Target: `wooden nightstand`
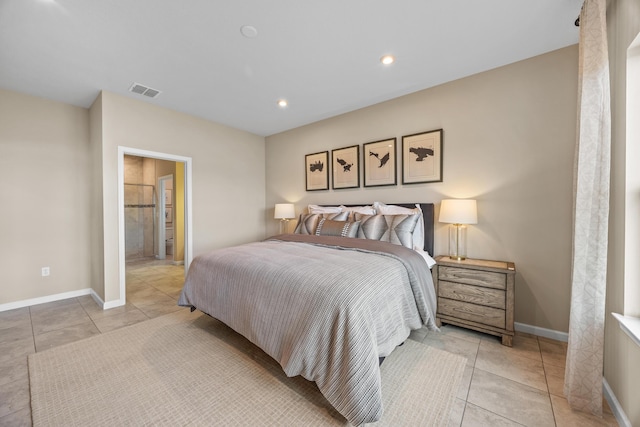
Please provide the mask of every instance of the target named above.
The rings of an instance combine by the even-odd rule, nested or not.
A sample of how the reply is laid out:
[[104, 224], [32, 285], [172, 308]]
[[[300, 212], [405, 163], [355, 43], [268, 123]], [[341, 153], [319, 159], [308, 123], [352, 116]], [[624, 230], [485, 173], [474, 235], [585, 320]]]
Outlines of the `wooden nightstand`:
[[512, 346], [512, 338], [514, 334], [514, 299], [515, 267], [514, 263], [488, 260], [467, 259], [462, 261], [457, 261], [445, 256], [436, 257], [437, 264], [431, 269], [438, 300], [437, 305], [436, 321], [439, 327], [442, 323], [452, 324], [490, 334], [501, 336], [503, 345]]

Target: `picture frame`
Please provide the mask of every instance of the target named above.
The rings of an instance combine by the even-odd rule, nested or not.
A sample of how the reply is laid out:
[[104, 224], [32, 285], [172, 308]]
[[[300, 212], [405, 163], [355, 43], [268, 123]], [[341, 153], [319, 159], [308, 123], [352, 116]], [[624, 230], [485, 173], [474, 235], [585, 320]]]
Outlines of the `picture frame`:
[[172, 205], [172, 190], [170, 189], [165, 189], [164, 191], [165, 205]]
[[172, 209], [171, 207], [165, 207], [165, 223], [171, 223], [173, 222]]
[[306, 191], [329, 190], [329, 151], [324, 151], [322, 152], [314, 153], [305, 155], [305, 175]]
[[363, 157], [364, 187], [387, 186], [397, 185], [396, 162], [396, 145], [397, 137], [386, 139], [363, 144]]
[[435, 130], [408, 135], [402, 137], [402, 184], [409, 184], [443, 182], [443, 129]]
[[332, 164], [332, 188], [337, 189], [360, 188], [360, 179], [359, 164], [360, 154], [359, 145], [352, 146], [331, 150]]

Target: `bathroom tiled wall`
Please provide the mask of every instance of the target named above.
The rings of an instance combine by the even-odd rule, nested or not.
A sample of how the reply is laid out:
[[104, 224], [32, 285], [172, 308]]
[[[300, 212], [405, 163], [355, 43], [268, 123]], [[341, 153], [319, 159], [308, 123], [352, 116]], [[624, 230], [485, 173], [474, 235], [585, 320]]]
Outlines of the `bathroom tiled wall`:
[[[145, 176], [151, 175], [144, 172], [144, 158], [132, 156], [125, 156], [124, 161], [125, 168], [124, 172], [125, 184], [124, 188], [125, 204], [125, 258], [129, 260], [149, 257], [153, 257], [155, 253], [154, 242], [155, 232], [154, 215], [156, 203], [154, 189], [152, 185], [153, 179], [149, 183]], [[146, 185], [128, 185], [126, 184], [148, 184]]]

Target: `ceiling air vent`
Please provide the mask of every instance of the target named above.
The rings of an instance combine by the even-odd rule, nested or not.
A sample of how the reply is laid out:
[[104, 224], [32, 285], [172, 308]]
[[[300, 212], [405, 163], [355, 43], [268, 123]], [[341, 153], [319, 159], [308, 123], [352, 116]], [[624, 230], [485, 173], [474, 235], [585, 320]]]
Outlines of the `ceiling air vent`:
[[161, 91], [136, 83], [134, 83], [129, 89], [129, 91], [135, 93], [152, 98], [154, 98], [158, 96], [161, 92]]

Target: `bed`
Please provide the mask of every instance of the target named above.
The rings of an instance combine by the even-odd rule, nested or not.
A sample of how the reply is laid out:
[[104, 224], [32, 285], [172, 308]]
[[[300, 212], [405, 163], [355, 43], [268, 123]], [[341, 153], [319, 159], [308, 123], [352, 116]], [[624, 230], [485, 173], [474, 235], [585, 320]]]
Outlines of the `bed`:
[[[191, 264], [178, 304], [199, 310], [223, 322], [258, 346], [277, 361], [288, 376], [300, 375], [316, 384], [329, 403], [353, 425], [378, 421], [383, 413], [379, 365], [379, 359], [387, 356], [407, 339], [411, 330], [426, 327], [435, 331], [436, 299], [426, 253], [433, 254], [433, 204], [412, 204], [386, 205], [372, 203], [378, 210], [373, 215], [360, 207], [340, 206], [340, 215], [335, 215], [337, 207], [317, 206], [321, 213], [301, 215], [295, 233], [274, 236], [262, 241], [217, 250], [196, 257]], [[380, 231], [386, 224], [390, 230]], [[422, 241], [422, 247], [413, 246]], [[381, 209], [388, 213], [379, 215]]]

